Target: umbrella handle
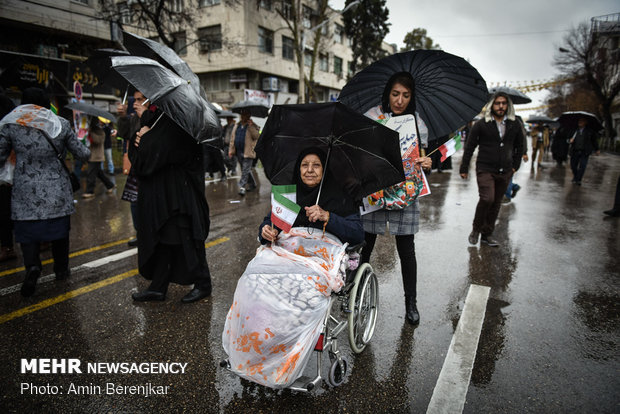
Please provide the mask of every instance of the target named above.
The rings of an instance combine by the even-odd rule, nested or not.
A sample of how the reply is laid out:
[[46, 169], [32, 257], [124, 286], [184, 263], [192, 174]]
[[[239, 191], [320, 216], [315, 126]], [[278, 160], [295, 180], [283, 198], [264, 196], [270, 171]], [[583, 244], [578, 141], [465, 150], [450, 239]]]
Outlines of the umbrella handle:
[[314, 204], [318, 205], [319, 200], [323, 184], [323, 182], [325, 178], [327, 170], [327, 166], [329, 161], [332, 144], [331, 140], [330, 139], [330, 144], [328, 148], [328, 152], [326, 158], [325, 165], [323, 169], [323, 175], [321, 179], [320, 185], [316, 201], [316, 203]]

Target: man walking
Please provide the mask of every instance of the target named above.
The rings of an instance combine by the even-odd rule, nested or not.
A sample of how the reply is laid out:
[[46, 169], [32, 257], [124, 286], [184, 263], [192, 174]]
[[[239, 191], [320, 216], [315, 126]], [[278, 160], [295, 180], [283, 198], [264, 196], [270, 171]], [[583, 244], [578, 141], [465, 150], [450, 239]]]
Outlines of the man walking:
[[473, 229], [469, 237], [469, 244], [477, 244], [481, 234], [481, 242], [494, 247], [500, 245], [492, 236], [503, 196], [514, 172], [519, 168], [523, 151], [523, 142], [524, 138], [521, 127], [515, 119], [513, 104], [505, 93], [499, 92], [495, 94], [487, 105], [484, 117], [473, 126], [466, 141], [460, 172], [462, 178], [467, 180], [470, 161], [477, 146], [479, 146], [476, 168], [476, 174], [479, 191], [479, 200], [473, 222]]
[[595, 131], [587, 126], [588, 120], [584, 117], [578, 118], [578, 128], [570, 140], [570, 163], [573, 174], [573, 178], [572, 182], [578, 185], [581, 185], [581, 181], [585, 172], [590, 154], [595, 151], [596, 156], [600, 154], [598, 146], [598, 137]]
[[239, 195], [245, 195], [246, 191], [245, 184], [249, 184], [247, 191], [253, 191], [256, 187], [256, 181], [253, 176], [251, 170], [253, 162], [256, 157], [254, 149], [259, 137], [259, 131], [258, 127], [251, 119], [251, 115], [249, 110], [245, 109], [241, 111], [239, 123], [236, 124], [231, 133], [231, 139], [229, 145], [229, 157], [237, 156], [241, 169], [241, 177], [239, 181]]

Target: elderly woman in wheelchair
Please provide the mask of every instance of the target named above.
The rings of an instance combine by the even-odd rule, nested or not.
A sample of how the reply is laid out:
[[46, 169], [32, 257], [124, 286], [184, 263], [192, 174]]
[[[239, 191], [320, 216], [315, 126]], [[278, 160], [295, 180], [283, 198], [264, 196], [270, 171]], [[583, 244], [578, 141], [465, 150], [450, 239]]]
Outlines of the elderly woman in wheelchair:
[[[259, 228], [260, 247], [238, 282], [232, 305], [228, 313], [222, 337], [224, 349], [229, 358], [221, 364], [241, 377], [274, 388], [295, 388], [313, 350], [329, 347], [330, 356], [334, 363], [330, 371], [330, 384], [340, 385], [346, 371], [346, 364], [340, 356], [335, 335], [349, 325], [349, 339], [354, 352], [360, 352], [372, 335], [376, 318], [377, 282], [370, 266], [366, 264], [356, 274], [350, 269], [357, 266], [357, 262], [348, 260], [360, 249], [365, 237], [357, 203], [344, 196], [335, 177], [326, 177], [320, 185], [324, 173], [325, 153], [317, 148], [309, 148], [300, 153], [294, 171], [294, 183], [296, 187], [296, 202], [301, 208], [290, 232], [282, 232], [271, 223], [271, 216], [267, 216]], [[342, 302], [342, 308], [349, 320], [340, 322], [329, 314], [336, 297]], [[311, 390], [321, 379], [319, 353], [318, 376], [305, 382], [303, 390]], [[330, 322], [337, 324], [331, 333]]]

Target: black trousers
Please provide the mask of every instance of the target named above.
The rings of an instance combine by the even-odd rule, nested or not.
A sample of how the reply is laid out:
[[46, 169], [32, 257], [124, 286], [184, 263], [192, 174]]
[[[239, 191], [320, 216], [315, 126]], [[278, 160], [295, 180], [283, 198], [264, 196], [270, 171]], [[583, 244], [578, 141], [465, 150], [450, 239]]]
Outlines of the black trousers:
[[182, 245], [178, 244], [171, 245], [160, 243], [155, 248], [152, 278], [149, 290], [166, 293], [172, 276], [172, 272], [181, 269], [185, 272], [195, 274], [194, 288], [202, 290], [207, 290], [211, 288], [211, 280], [210, 273], [206, 259], [206, 254], [199, 255], [199, 263], [195, 269], [185, 269], [187, 268]]
[[[53, 269], [55, 273], [62, 272], [68, 270], [69, 262], [69, 238], [55, 240], [51, 242], [52, 249], [52, 253], [54, 261]], [[22, 243], [20, 244], [23, 256], [24, 266], [27, 270], [32, 267], [37, 267], [42, 270], [42, 266], [40, 258], [40, 243]]]
[[[417, 264], [415, 252], [414, 235], [395, 235], [397, 249], [401, 264], [401, 268], [402, 278], [405, 296], [411, 296], [416, 299], [417, 293]], [[365, 240], [366, 244], [362, 251], [361, 255], [362, 263], [368, 263], [378, 235], [365, 232]]]

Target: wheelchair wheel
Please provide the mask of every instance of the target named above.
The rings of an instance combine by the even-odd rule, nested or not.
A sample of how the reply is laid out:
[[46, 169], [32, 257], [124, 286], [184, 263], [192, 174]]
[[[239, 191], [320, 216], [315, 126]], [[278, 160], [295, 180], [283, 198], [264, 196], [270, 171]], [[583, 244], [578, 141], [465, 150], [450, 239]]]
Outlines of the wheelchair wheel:
[[329, 384], [333, 386], [338, 386], [342, 384], [346, 375], [347, 369], [347, 363], [345, 359], [339, 358], [333, 360], [330, 369], [328, 377]]
[[376, 321], [378, 306], [378, 281], [370, 265], [365, 262], [358, 270], [355, 276], [354, 285], [350, 293], [349, 300], [349, 308], [350, 312], [348, 318], [349, 340], [350, 345], [353, 352], [358, 353], [362, 352], [373, 336]]

